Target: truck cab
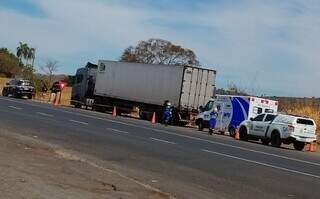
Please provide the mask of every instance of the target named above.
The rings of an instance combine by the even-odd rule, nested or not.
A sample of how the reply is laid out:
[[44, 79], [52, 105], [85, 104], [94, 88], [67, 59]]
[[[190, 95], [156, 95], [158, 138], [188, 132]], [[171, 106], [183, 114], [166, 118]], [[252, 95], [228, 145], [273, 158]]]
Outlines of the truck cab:
[[77, 70], [75, 80], [75, 84], [74, 84], [72, 89], [71, 104], [78, 108], [82, 106], [83, 105], [90, 105], [90, 101], [94, 102], [93, 101], [94, 90], [96, 78], [97, 69], [97, 65], [88, 62], [86, 66]]

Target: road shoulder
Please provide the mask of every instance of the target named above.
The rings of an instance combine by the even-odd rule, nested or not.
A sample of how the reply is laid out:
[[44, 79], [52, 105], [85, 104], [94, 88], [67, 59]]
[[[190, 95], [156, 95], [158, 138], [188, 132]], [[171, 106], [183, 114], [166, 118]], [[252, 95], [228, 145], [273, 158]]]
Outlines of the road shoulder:
[[0, 135], [0, 172], [1, 176], [0, 183], [0, 187], [1, 197], [10, 199], [11, 198], [73, 198], [77, 199], [86, 198], [149, 198], [160, 199], [173, 197], [148, 185], [143, 184], [135, 180], [109, 169], [99, 166], [99, 164], [88, 160], [71, 151], [60, 148], [41, 141], [36, 137], [27, 137], [7, 132], [2, 131]]

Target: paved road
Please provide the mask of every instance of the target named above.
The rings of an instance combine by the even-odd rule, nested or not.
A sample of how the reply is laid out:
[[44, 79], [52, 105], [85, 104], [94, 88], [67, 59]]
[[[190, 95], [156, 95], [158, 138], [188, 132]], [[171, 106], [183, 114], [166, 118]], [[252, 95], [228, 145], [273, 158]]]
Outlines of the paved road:
[[48, 105], [22, 100], [0, 97], [0, 129], [7, 129], [25, 135], [31, 136], [35, 135], [42, 139], [82, 153], [91, 155], [107, 163], [111, 167], [131, 177], [170, 193], [179, 198], [244, 198], [249, 199], [254, 198], [320, 198], [320, 153], [312, 153], [300, 152], [288, 149], [282, 149], [274, 148], [255, 143], [237, 141], [225, 136], [208, 136], [191, 129], [153, 125], [146, 121], [118, 117], [114, 118], [109, 115], [70, 108], [55, 107]]

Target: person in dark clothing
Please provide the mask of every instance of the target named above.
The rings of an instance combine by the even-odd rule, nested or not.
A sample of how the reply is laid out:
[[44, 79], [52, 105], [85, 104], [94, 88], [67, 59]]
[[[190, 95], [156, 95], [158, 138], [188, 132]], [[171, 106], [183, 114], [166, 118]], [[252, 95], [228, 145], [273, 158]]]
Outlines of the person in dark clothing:
[[41, 98], [45, 98], [46, 94], [48, 90], [48, 88], [46, 84], [42, 79], [41, 81], [42, 85], [41, 90]]
[[48, 90], [48, 88], [46, 84], [43, 80], [41, 80], [42, 86], [41, 91], [43, 92], [41, 93], [46, 93]]
[[56, 103], [57, 98], [61, 91], [61, 86], [59, 82], [57, 80], [56, 83], [55, 81], [50, 89], [51, 93], [51, 95], [49, 101], [50, 102]]

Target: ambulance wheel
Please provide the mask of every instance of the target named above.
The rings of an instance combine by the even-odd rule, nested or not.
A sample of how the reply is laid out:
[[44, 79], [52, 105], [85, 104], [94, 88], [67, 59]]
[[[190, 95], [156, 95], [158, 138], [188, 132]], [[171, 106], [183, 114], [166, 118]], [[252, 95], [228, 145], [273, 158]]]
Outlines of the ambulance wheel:
[[202, 120], [201, 119], [198, 123], [198, 129], [199, 131], [203, 131], [204, 129], [204, 124]]
[[231, 137], [235, 137], [236, 132], [235, 128], [230, 128], [229, 130], [229, 134]]

